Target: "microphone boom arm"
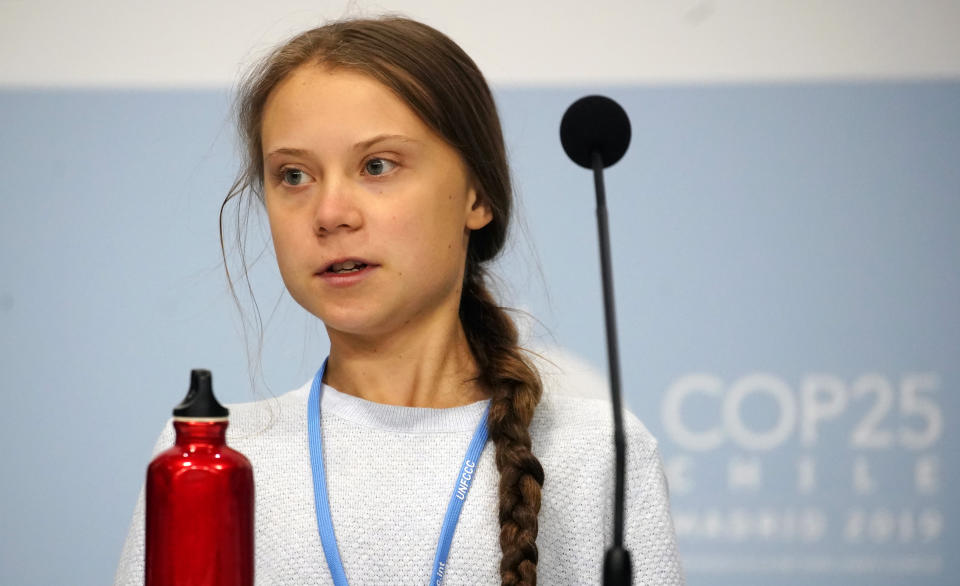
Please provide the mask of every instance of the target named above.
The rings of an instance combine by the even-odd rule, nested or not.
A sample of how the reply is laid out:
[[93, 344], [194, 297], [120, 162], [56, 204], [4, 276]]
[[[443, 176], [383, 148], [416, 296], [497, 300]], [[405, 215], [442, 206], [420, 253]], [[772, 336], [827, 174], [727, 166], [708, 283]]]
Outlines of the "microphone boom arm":
[[608, 219], [603, 174], [604, 167], [602, 154], [595, 149], [592, 153], [592, 164], [596, 196], [598, 232], [607, 344], [607, 352], [614, 423], [615, 467], [614, 520], [613, 545], [606, 552], [604, 567], [604, 586], [629, 586], [632, 582], [632, 565], [629, 552], [623, 546], [625, 495], [625, 466], [626, 446], [623, 428], [622, 415], [619, 357], [609, 237]]
[[619, 161], [628, 149], [631, 132], [629, 119], [622, 107], [610, 98], [595, 95], [582, 98], [573, 103], [564, 114], [560, 127], [561, 143], [566, 154], [579, 166], [593, 170], [597, 205], [597, 217], [609, 372], [614, 423], [615, 464], [614, 524], [613, 545], [606, 551], [602, 581], [605, 586], [630, 586], [632, 582], [632, 565], [629, 552], [624, 548], [625, 474], [626, 445], [623, 428], [620, 381], [620, 372], [608, 223], [603, 170]]

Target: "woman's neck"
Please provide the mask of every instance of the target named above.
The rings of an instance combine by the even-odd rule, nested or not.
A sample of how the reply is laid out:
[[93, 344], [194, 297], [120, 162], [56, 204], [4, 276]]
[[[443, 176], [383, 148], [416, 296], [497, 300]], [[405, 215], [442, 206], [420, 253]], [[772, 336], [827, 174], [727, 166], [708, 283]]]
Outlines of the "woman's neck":
[[373, 340], [330, 331], [331, 349], [324, 382], [342, 392], [375, 402], [401, 406], [442, 408], [460, 406], [485, 399], [489, 396], [477, 381], [477, 367], [461, 324], [458, 319], [441, 327], [424, 325], [418, 328], [407, 328], [388, 337], [380, 336]]

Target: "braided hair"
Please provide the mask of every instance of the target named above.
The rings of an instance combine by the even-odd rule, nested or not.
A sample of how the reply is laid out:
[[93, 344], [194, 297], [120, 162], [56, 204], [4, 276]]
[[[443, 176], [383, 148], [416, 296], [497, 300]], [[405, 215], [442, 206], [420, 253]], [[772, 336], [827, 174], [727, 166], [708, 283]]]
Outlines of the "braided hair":
[[459, 313], [481, 373], [481, 381], [492, 393], [488, 423], [490, 436], [496, 447], [496, 462], [500, 474], [499, 499], [500, 542], [502, 554], [500, 569], [503, 585], [536, 585], [538, 517], [544, 473], [542, 466], [532, 451], [528, 428], [541, 393], [541, 383], [538, 375], [522, 354], [517, 342], [517, 329], [507, 313], [498, 305], [484, 285], [482, 267], [472, 267], [468, 263], [466, 280]]
[[503, 585], [536, 585], [538, 515], [545, 472], [532, 451], [528, 428], [543, 391], [539, 375], [518, 345], [517, 327], [487, 288], [484, 265], [500, 252], [505, 242], [512, 206], [512, 191], [501, 127], [492, 94], [477, 66], [454, 41], [427, 25], [400, 17], [338, 21], [301, 33], [269, 54], [242, 82], [235, 108], [240, 136], [245, 149], [241, 172], [221, 207], [221, 245], [223, 241], [223, 210], [231, 200], [250, 194], [262, 201], [264, 176], [261, 129], [265, 103], [274, 87], [299, 67], [309, 64], [364, 73], [389, 88], [462, 157], [478, 189], [479, 202], [488, 207], [494, 217], [486, 226], [470, 234], [459, 316], [479, 371], [478, 382], [492, 394], [488, 421], [489, 435], [496, 448], [496, 462], [499, 473], [500, 572]]

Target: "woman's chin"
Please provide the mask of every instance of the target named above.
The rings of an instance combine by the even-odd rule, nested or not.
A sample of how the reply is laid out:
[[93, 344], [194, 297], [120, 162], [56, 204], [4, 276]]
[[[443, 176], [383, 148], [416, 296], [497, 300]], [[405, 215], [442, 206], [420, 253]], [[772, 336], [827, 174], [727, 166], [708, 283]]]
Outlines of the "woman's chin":
[[305, 303], [294, 297], [296, 301], [310, 313], [322, 321], [328, 332], [360, 336], [373, 335], [383, 331], [389, 331], [390, 311], [381, 304], [368, 302], [360, 303], [360, 299], [346, 300], [337, 303], [319, 302], [315, 299], [307, 298]]
[[380, 316], [375, 316], [368, 313], [354, 314], [330, 316], [318, 316], [323, 322], [332, 340], [334, 336], [347, 336], [357, 338], [378, 337], [389, 333], [394, 326]]
[[450, 322], [460, 322], [456, 310], [458, 300], [430, 300], [430, 303], [416, 305], [393, 299], [391, 303], [369, 303], [349, 305], [330, 305], [310, 311], [323, 322], [332, 341], [335, 336], [348, 336], [359, 339], [368, 338], [384, 341], [408, 334], [449, 331]]

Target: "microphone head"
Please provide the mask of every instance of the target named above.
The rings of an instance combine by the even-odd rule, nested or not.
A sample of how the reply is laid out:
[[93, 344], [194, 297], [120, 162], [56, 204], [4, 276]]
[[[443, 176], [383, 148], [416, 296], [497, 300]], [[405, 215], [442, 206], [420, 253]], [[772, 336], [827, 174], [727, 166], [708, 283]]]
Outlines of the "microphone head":
[[627, 114], [617, 102], [605, 96], [591, 95], [579, 99], [568, 108], [561, 121], [560, 130], [561, 143], [566, 154], [577, 164], [586, 168], [593, 168], [593, 153], [599, 151], [604, 169], [611, 166], [620, 160], [627, 150], [631, 135], [630, 123]]

